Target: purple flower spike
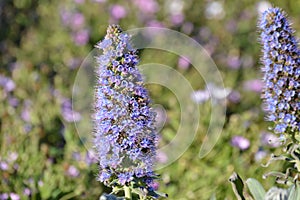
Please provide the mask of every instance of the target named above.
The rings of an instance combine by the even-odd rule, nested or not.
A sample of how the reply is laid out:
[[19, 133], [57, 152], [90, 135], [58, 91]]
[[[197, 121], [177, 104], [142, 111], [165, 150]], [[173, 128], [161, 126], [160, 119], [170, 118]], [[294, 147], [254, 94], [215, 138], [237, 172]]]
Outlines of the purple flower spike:
[[261, 20], [259, 24], [261, 31], [261, 42], [263, 49], [263, 54], [262, 61], [265, 66], [261, 69], [264, 73], [263, 81], [264, 85], [262, 95], [263, 101], [264, 99], [265, 109], [268, 114], [267, 120], [275, 122], [274, 132], [278, 133], [295, 132], [300, 132], [300, 95], [299, 97], [300, 89], [300, 57], [299, 59], [300, 52], [297, 46], [297, 40], [293, 35], [293, 31], [283, 12], [278, 8], [270, 8], [262, 14]]
[[99, 180], [107, 185], [116, 180], [119, 185], [123, 185], [137, 178], [143, 178], [148, 180], [154, 178], [153, 167], [156, 156], [157, 135], [154, 123], [155, 119], [155, 115], [150, 106], [150, 99], [147, 91], [144, 86], [142, 77], [137, 67], [139, 60], [136, 50], [131, 47], [130, 42], [131, 37], [122, 31], [120, 27], [116, 25], [110, 25], [107, 30], [107, 34], [104, 40], [98, 43], [96, 47], [104, 52], [96, 58], [98, 65], [95, 70], [98, 77], [95, 88], [95, 93], [94, 112], [93, 116], [94, 122], [94, 144], [100, 166]]

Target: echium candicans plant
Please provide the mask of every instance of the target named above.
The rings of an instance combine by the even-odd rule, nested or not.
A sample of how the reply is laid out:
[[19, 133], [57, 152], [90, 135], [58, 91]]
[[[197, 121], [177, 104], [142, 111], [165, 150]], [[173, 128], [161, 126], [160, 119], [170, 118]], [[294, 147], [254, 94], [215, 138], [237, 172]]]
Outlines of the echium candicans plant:
[[[276, 176], [276, 182], [292, 186], [288, 190], [272, 187], [267, 193], [258, 181], [254, 179], [248, 179], [246, 183], [252, 195], [255, 200], [263, 199], [270, 200], [283, 199], [296, 200], [300, 199], [300, 189], [299, 185], [300, 175], [300, 87], [300, 52], [298, 48], [298, 42], [294, 35], [294, 32], [283, 11], [278, 8], [268, 8], [261, 16], [258, 26], [260, 33], [260, 42], [262, 46], [262, 65], [264, 88], [263, 87], [262, 97], [267, 115], [266, 120], [274, 123], [272, 130], [279, 135], [278, 140], [284, 144], [284, 151], [283, 155], [272, 155], [266, 166], [269, 166], [273, 161], [282, 160], [289, 162], [288, 167], [279, 172], [270, 172], [265, 174], [264, 177], [272, 176]], [[233, 186], [233, 189], [237, 197], [241, 199], [252, 199], [249, 195], [245, 193], [243, 180], [235, 173], [229, 179]]]
[[155, 187], [157, 176], [153, 171], [156, 155], [157, 141], [158, 139], [154, 124], [155, 120], [155, 114], [151, 109], [151, 104], [148, 92], [144, 85], [142, 77], [137, 67], [139, 59], [137, 50], [133, 48], [130, 42], [131, 36], [121, 30], [120, 26], [116, 25], [110, 25], [107, 29], [107, 33], [104, 39], [95, 46], [101, 51], [100, 55], [96, 57], [97, 65], [95, 71], [97, 77], [94, 96], [94, 111], [93, 115], [94, 125], [94, 146], [96, 150], [99, 161], [99, 169], [98, 180], [107, 186], [113, 188], [113, 194], [123, 190], [126, 199], [138, 198], [143, 199], [149, 199], [159, 197]]
[[276, 156], [272, 155], [271, 161], [273, 160], [282, 159], [291, 162], [293, 166], [287, 169], [287, 173], [283, 176], [277, 176], [277, 181], [280, 182], [287, 183], [292, 176], [296, 182], [300, 173], [300, 117], [300, 52], [298, 46], [298, 42], [294, 35], [294, 32], [286, 17], [286, 15], [280, 8], [270, 8], [262, 14], [259, 26], [261, 33], [260, 39], [262, 46], [262, 50], [263, 54], [262, 59], [263, 66], [262, 70], [264, 74], [263, 78], [264, 86], [262, 97], [264, 101], [264, 105], [267, 112], [267, 120], [275, 123], [274, 124], [273, 131], [286, 140], [286, 155]]
[[264, 12], [260, 22], [261, 34], [261, 41], [263, 48], [263, 54], [262, 61], [265, 66], [261, 69], [264, 73], [263, 81], [265, 82], [262, 96], [264, 100], [268, 114], [267, 120], [274, 122], [276, 123], [274, 130], [277, 133], [284, 134], [288, 137], [296, 137], [300, 130], [300, 99], [299, 95], [300, 87], [300, 52], [298, 48], [298, 43], [296, 39], [293, 35], [293, 31], [283, 12], [278, 8], [273, 8]]

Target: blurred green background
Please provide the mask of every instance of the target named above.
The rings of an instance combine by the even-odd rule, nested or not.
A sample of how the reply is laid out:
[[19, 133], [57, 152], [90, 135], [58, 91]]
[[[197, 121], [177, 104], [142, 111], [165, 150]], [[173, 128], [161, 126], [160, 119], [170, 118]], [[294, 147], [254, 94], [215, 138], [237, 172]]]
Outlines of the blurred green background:
[[[225, 86], [230, 91], [227, 97], [226, 123], [221, 136], [213, 150], [203, 159], [198, 159], [198, 152], [208, 126], [210, 109], [210, 102], [201, 100], [205, 86], [201, 77], [188, 63], [174, 55], [152, 51], [141, 51], [142, 62], [149, 60], [165, 64], [177, 70], [187, 78], [195, 90], [201, 90], [196, 99], [199, 104], [201, 113], [208, 113], [200, 117], [198, 134], [189, 149], [175, 162], [157, 172], [161, 175], [159, 191], [169, 193], [169, 199], [208, 199], [214, 193], [218, 199], [235, 199], [228, 179], [232, 172], [236, 171], [245, 179], [251, 177], [258, 179], [269, 189], [275, 182], [272, 177], [262, 181], [262, 174], [283, 167], [279, 164], [274, 164], [267, 168], [261, 167], [261, 163], [266, 163], [271, 152], [279, 151], [266, 142], [266, 138], [275, 137], [267, 131], [272, 124], [265, 122], [260, 97], [261, 86], [260, 59], [260, 46], [258, 42], [257, 22], [260, 12], [272, 5], [283, 8], [288, 14], [294, 29], [300, 30], [300, 1], [287, 0], [283, 1], [233, 0], [128, 0], [124, 1], [94, 0], [69, 0], [65, 1], [51, 0], [1, 0], [0, 5], [0, 130], [0, 199], [98, 199], [103, 192], [111, 192], [96, 180], [97, 168], [96, 161], [86, 149], [78, 136], [72, 118], [73, 113], [76, 121], [82, 120], [80, 114], [72, 109], [72, 87], [78, 70], [82, 62], [96, 43], [104, 37], [108, 24], [114, 23], [119, 24], [125, 30], [147, 26], [164, 27], [181, 32], [194, 39], [205, 48], [216, 64], [222, 75]], [[161, 132], [163, 142], [172, 139], [176, 133], [180, 119], [180, 109], [175, 97], [170, 91], [158, 85], [148, 85], [153, 102], [163, 106], [167, 115], [166, 122]]]

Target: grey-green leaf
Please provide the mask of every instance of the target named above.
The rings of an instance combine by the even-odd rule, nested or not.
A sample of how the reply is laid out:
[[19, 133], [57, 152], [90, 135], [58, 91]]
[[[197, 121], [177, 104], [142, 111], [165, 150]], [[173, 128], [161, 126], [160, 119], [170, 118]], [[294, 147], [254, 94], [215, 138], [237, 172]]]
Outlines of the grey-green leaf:
[[288, 200], [296, 200], [300, 199], [300, 189], [298, 184], [295, 184], [291, 186], [289, 194]]
[[255, 200], [264, 200], [265, 194], [266, 193], [264, 189], [260, 183], [255, 179], [251, 178], [247, 179], [246, 183], [251, 193]]
[[269, 189], [265, 196], [265, 200], [287, 200], [288, 198], [288, 190], [281, 188], [273, 187]]

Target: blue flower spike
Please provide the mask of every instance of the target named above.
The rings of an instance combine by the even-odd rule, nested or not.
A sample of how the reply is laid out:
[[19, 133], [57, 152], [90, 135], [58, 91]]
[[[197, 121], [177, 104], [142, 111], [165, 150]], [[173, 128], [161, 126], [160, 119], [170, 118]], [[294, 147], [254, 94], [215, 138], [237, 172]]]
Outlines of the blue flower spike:
[[96, 57], [97, 65], [95, 71], [97, 78], [95, 89], [94, 111], [93, 115], [94, 125], [94, 146], [96, 150], [99, 161], [99, 171], [98, 180], [115, 191], [124, 190], [126, 199], [132, 199], [132, 193], [136, 193], [141, 199], [148, 198], [156, 198], [160, 196], [154, 190], [154, 180], [158, 178], [153, 170], [156, 156], [157, 141], [158, 139], [154, 124], [155, 120], [155, 114], [150, 107], [151, 103], [148, 92], [144, 85], [142, 77], [137, 67], [139, 60], [136, 49], [132, 48], [130, 42], [131, 36], [121, 30], [120, 26], [116, 25], [110, 25], [107, 30], [107, 33], [103, 41], [99, 42], [96, 46], [103, 53]]
[[273, 130], [274, 132], [280, 135], [278, 141], [285, 145], [285, 150], [283, 155], [272, 155], [266, 165], [266, 167], [274, 161], [282, 160], [288, 162], [292, 167], [286, 168], [285, 173], [274, 171], [265, 174], [263, 177], [276, 176], [276, 183], [289, 185], [297, 183], [300, 172], [300, 161], [299, 157], [300, 147], [300, 77], [300, 52], [298, 46], [298, 42], [294, 35], [294, 31], [288, 21], [285, 13], [279, 8], [268, 8], [262, 15], [258, 25], [260, 30], [260, 42], [262, 46], [262, 51], [263, 55], [261, 60], [264, 66], [262, 67], [264, 87], [262, 93], [262, 97], [267, 115], [267, 120], [275, 123]]
[[261, 32], [260, 41], [262, 45], [262, 50], [263, 54], [262, 61], [264, 66], [262, 70], [264, 74], [263, 79], [264, 83], [264, 87], [262, 95], [267, 113], [268, 113], [267, 120], [275, 123], [274, 132], [280, 134], [286, 134], [299, 135], [300, 129], [300, 52], [298, 48], [298, 42], [294, 36], [294, 32], [283, 11], [278, 8], [271, 8], [263, 12], [259, 25]]

